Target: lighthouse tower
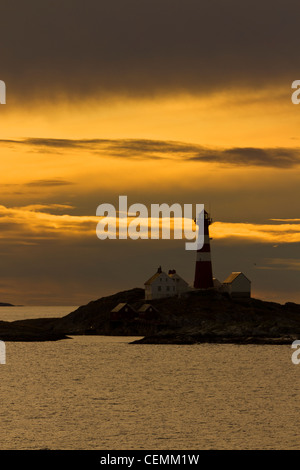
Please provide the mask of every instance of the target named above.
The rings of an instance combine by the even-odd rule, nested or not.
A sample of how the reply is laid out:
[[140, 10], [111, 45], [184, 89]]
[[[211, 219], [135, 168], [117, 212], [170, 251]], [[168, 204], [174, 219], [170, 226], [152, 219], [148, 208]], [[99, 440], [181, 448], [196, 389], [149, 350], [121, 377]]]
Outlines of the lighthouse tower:
[[199, 289], [208, 289], [214, 287], [213, 281], [212, 268], [210, 246], [209, 230], [209, 226], [212, 222], [212, 219], [210, 218], [208, 213], [204, 210], [204, 244], [201, 249], [197, 250], [197, 254], [195, 272], [194, 284], [194, 288]]

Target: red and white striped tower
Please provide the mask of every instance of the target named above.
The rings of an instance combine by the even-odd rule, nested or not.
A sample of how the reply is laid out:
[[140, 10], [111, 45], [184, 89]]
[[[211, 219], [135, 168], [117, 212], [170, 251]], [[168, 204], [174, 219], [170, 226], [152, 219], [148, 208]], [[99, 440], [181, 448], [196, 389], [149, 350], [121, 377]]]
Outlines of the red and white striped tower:
[[197, 250], [197, 254], [195, 272], [194, 284], [194, 288], [199, 289], [208, 289], [214, 287], [213, 282], [212, 268], [210, 247], [209, 226], [212, 222], [212, 220], [207, 212], [204, 209], [204, 243], [201, 249]]

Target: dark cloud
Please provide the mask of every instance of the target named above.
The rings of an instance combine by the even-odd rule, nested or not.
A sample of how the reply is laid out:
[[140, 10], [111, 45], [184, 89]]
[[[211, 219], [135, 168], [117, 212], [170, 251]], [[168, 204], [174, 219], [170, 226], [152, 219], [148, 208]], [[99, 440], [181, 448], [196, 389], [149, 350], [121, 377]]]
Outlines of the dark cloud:
[[222, 150], [211, 150], [201, 149], [197, 155], [191, 157], [190, 160], [199, 161], [216, 162], [228, 165], [249, 166], [256, 166], [280, 168], [291, 168], [300, 164], [300, 150], [297, 148], [260, 148], [246, 147], [244, 148], [233, 148]]
[[71, 182], [66, 180], [60, 179], [42, 179], [40, 180], [34, 180], [30, 182], [29, 182], [24, 186], [33, 187], [44, 187], [61, 186], [75, 184]]
[[[224, 165], [253, 166], [288, 169], [296, 166], [300, 164], [300, 148], [271, 148], [237, 147], [222, 149], [207, 148], [196, 144], [191, 144], [182, 142], [139, 139], [73, 139], [29, 138], [21, 140], [1, 140], [0, 144], [17, 145], [27, 146], [31, 149], [35, 147], [42, 152], [53, 152], [58, 153], [61, 149], [84, 150], [102, 156], [111, 156], [119, 158], [144, 159], [173, 159], [185, 161], [216, 163]], [[29, 186], [59, 186], [73, 183], [59, 179], [52, 179], [50, 180], [39, 180], [28, 183]]]
[[66, 96], [73, 99], [97, 94], [118, 93], [129, 95], [151, 95], [158, 92], [167, 93], [177, 91], [196, 92], [219, 91], [229, 87], [257, 87], [279, 83], [287, 85], [287, 96], [291, 82], [298, 78], [297, 48], [299, 32], [300, 3], [296, 0], [209, 0], [112, 0], [108, 1], [90, 0], [12, 0], [1, 4], [0, 50], [1, 62], [1, 79], [7, 83], [7, 101], [15, 99], [32, 99], [37, 96], [52, 100]]

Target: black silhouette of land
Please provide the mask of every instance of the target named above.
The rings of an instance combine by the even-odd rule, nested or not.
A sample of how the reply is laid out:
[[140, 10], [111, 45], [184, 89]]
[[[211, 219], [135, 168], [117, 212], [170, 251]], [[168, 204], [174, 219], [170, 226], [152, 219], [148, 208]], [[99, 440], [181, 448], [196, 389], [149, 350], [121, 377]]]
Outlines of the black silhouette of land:
[[136, 311], [145, 303], [143, 289], [135, 288], [92, 301], [61, 318], [47, 318], [20, 320], [11, 322], [0, 322], [0, 339], [5, 341], [47, 341], [63, 339], [78, 335], [90, 335], [137, 336], [143, 338], [133, 342], [137, 344], [181, 344], [216, 343], [257, 344], [289, 344], [296, 339], [300, 338], [300, 305], [290, 302], [283, 305], [278, 303], [264, 301], [252, 298], [246, 300], [232, 299], [214, 291], [198, 291], [191, 292], [179, 298], [175, 297], [154, 300], [150, 303], [157, 308], [157, 312], [154, 316], [149, 315], [143, 318], [137, 313], [130, 317], [122, 317], [112, 320], [111, 311], [117, 304], [126, 302]]

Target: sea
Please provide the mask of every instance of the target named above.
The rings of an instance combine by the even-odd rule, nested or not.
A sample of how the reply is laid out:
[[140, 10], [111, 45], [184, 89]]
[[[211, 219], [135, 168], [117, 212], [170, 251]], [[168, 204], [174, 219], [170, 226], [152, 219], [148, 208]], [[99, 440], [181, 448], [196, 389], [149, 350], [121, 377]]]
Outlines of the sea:
[[[195, 450], [218, 449], [300, 449], [300, 432], [298, 422], [300, 411], [300, 366], [291, 362], [292, 348], [288, 345], [224, 345], [210, 344], [188, 345], [139, 345], [131, 344], [135, 337], [78, 336], [61, 341], [36, 343], [6, 342], [6, 364], [0, 364], [1, 383], [0, 388], [1, 450], [44, 449], [59, 450]], [[63, 316], [77, 307], [1, 307], [0, 320]]]

